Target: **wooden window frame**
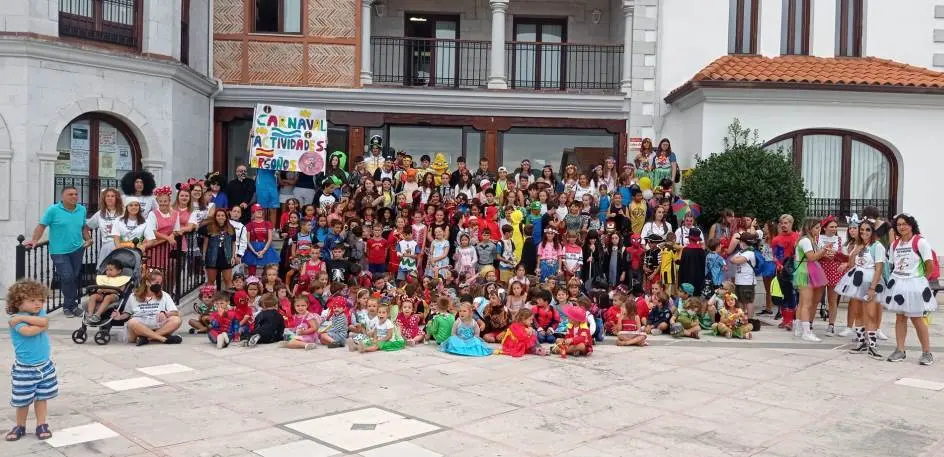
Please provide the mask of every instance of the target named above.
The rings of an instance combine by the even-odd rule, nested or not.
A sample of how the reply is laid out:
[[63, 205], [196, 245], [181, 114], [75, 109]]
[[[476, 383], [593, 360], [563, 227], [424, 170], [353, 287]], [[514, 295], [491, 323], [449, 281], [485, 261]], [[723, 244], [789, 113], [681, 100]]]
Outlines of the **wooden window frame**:
[[[404, 12], [404, 37], [407, 39], [417, 39], [417, 37], [408, 37], [405, 32], [409, 26], [410, 17], [422, 17], [432, 24], [434, 36], [437, 22], [455, 22], [456, 26], [456, 38], [452, 40], [456, 43], [455, 51], [456, 55], [452, 78], [457, 84], [460, 73], [460, 55], [461, 51], [459, 44], [461, 29], [461, 19], [459, 14], [432, 14], [413, 12]], [[414, 69], [412, 59], [406, 57], [412, 57], [413, 48], [412, 42], [404, 43], [405, 46], [403, 64], [404, 86], [412, 86]], [[425, 85], [431, 87], [437, 86], [437, 79], [439, 76], [436, 71], [436, 66], [437, 56], [435, 43], [438, 41], [448, 41], [445, 39], [438, 39], [434, 37], [430, 39], [430, 74], [429, 79]], [[449, 87], [445, 86], [440, 85], [440, 87]]]
[[[842, 57], [862, 57], [863, 45], [862, 47], [864, 23], [864, 0], [838, 0], [839, 20], [839, 26], [837, 27], [838, 39], [838, 47], [836, 55]], [[848, 43], [849, 26], [853, 27], [852, 43]], [[850, 2], [852, 2], [852, 11], [853, 17], [849, 18]]]
[[189, 40], [190, 8], [191, 4], [190, 0], [181, 0], [181, 14], [180, 47], [180, 62], [186, 65], [189, 65], [190, 44]]
[[[553, 89], [542, 85], [541, 75], [542, 65], [542, 29], [544, 25], [561, 25], [561, 43], [547, 43], [561, 46], [559, 74], [560, 78], [559, 90], [567, 89], [567, 64], [568, 22], [568, 17], [517, 17], [513, 18], [512, 37], [511, 43], [517, 43], [517, 31], [519, 25], [528, 24], [536, 25], [536, 33], [534, 65], [534, 82], [532, 90]], [[517, 50], [513, 45], [511, 55], [511, 74], [512, 88], [516, 88], [515, 82], [517, 81], [516, 74]]]
[[[104, 20], [104, 5], [102, 0], [91, 0], [91, 16], [86, 16], [63, 11], [60, 2], [58, 13], [60, 24], [59, 33], [61, 38], [68, 40], [76, 40], [86, 43], [93, 43], [97, 46], [122, 51], [132, 49], [138, 52], [142, 51], [143, 35], [143, 2], [139, 0], [131, 0], [133, 23], [129, 25]], [[63, 29], [64, 24], [68, 24], [69, 20], [78, 23], [85, 23], [87, 27], [81, 29], [90, 30], [102, 34], [105, 30], [106, 23], [117, 24], [116, 27], [126, 27], [130, 29], [133, 44], [128, 45], [104, 39], [100, 37], [82, 36], [74, 34], [64, 34]]]
[[[735, 6], [736, 10], [734, 28], [735, 26], [735, 33], [732, 54], [739, 55], [752, 55], [757, 54], [758, 28], [760, 0], [735, 0]], [[751, 32], [749, 49], [743, 49], [742, 44], [745, 37], [744, 27], [748, 20], [752, 26], [750, 28]], [[745, 6], [746, 2], [751, 2], [751, 14], [750, 18], [745, 18]]]
[[[810, 55], [811, 19], [812, 0], [786, 0], [786, 4], [784, 10], [785, 19], [783, 25], [787, 29], [786, 38], [783, 55]], [[796, 9], [803, 6], [802, 17], [802, 24], [796, 24]], [[800, 49], [796, 49], [795, 43], [797, 30], [803, 34]]]
[[250, 25], [252, 34], [260, 34], [291, 35], [303, 35], [305, 26], [304, 25], [305, 21], [306, 7], [305, 2], [301, 1], [299, 4], [300, 27], [298, 32], [284, 32], [284, 20], [285, 0], [274, 0], [278, 2], [277, 25], [277, 31], [256, 31], [257, 5], [258, 0], [250, 1], [251, 17], [252, 21]]

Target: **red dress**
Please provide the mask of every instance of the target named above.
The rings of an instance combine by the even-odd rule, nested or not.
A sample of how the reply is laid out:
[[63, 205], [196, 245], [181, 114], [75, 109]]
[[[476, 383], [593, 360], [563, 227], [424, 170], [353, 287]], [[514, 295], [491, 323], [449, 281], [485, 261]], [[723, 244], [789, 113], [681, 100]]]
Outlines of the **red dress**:
[[388, 237], [388, 247], [389, 251], [388, 256], [388, 273], [398, 274], [399, 269], [400, 258], [397, 252], [397, 245], [401, 238], [399, 231], [393, 230]]
[[510, 325], [502, 341], [501, 354], [508, 355], [515, 357], [521, 357], [526, 354], [537, 345], [537, 337], [535, 333], [529, 333], [527, 327], [518, 321]]
[[418, 336], [421, 332], [419, 328], [419, 325], [421, 318], [419, 314], [411, 314], [408, 319], [404, 314], [401, 313], [397, 315], [396, 323], [399, 327], [402, 338], [410, 340]]

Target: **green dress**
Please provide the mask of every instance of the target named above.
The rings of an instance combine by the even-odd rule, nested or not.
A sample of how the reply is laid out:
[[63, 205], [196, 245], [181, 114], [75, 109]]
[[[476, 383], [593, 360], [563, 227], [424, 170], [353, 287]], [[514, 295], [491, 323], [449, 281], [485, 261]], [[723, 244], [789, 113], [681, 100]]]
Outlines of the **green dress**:
[[427, 324], [426, 329], [428, 335], [429, 335], [435, 340], [437, 344], [441, 344], [451, 336], [452, 328], [454, 324], [455, 318], [452, 314], [446, 313], [441, 313], [435, 315], [431, 321]]
[[405, 346], [405, 341], [402, 337], [396, 325], [393, 325], [393, 327], [387, 331], [393, 332], [391, 339], [386, 341], [382, 341], [378, 340], [382, 337], [378, 336], [377, 346], [379, 350], [388, 351], [395, 351], [403, 349]]

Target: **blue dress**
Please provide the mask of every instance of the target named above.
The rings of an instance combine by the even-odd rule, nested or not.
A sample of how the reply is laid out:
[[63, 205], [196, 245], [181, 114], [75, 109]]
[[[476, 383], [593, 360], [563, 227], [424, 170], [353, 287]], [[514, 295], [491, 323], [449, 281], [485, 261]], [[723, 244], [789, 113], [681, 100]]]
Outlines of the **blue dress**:
[[492, 354], [493, 350], [480, 338], [475, 335], [475, 327], [477, 324], [473, 321], [471, 326], [462, 322], [458, 322], [459, 326], [455, 335], [450, 336], [440, 347], [443, 352], [458, 355], [477, 357], [488, 356]]

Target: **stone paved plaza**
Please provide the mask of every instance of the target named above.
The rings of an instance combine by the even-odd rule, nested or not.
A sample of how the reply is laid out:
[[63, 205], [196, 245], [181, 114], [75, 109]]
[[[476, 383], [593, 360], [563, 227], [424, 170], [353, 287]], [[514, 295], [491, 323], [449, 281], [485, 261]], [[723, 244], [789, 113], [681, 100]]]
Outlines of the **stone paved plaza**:
[[[337, 455], [430, 457], [435, 456], [693, 456], [819, 457], [840, 456], [944, 456], [944, 360], [931, 367], [919, 367], [912, 336], [906, 363], [893, 364], [846, 353], [848, 341], [834, 338], [819, 344], [798, 343], [789, 334], [766, 327], [749, 343], [706, 337], [699, 341], [654, 337], [648, 348], [618, 348], [609, 341], [597, 346], [591, 358], [524, 357], [461, 358], [440, 353], [431, 345], [390, 353], [360, 354], [322, 347], [306, 352], [269, 347], [216, 349], [202, 336], [185, 336], [183, 345], [134, 347], [115, 340], [107, 346], [73, 344], [68, 336], [79, 322], [56, 313], [50, 329], [60, 380], [61, 396], [50, 403], [50, 423], [55, 437], [42, 443], [31, 434], [15, 443], [2, 443], [1, 456], [333, 456]], [[933, 323], [932, 342], [944, 357], [941, 325]], [[2, 331], [2, 364], [12, 363], [7, 333]], [[4, 409], [2, 426], [12, 427], [13, 409]], [[31, 416], [27, 429], [36, 427]]]

